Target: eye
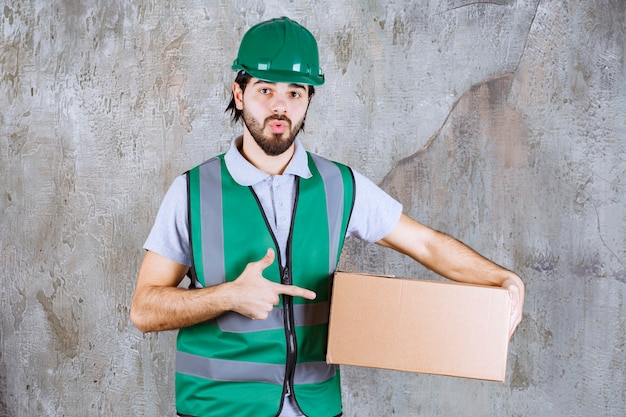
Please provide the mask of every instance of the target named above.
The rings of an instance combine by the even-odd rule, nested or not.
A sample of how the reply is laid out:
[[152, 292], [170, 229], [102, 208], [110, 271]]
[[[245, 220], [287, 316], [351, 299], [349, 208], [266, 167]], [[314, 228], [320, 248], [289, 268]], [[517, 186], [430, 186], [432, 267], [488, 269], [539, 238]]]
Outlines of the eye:
[[262, 88], [258, 90], [260, 91], [259, 92], [264, 95], [270, 94], [270, 89], [268, 88]]

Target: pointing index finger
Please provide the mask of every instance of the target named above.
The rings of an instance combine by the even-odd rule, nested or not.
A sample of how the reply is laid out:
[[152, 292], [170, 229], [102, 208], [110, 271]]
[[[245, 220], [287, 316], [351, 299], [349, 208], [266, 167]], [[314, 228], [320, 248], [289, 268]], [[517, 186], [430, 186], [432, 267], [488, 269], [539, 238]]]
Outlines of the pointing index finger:
[[316, 298], [316, 293], [312, 291], [296, 286], [292, 285], [276, 284], [280, 287], [278, 289], [280, 294], [292, 296], [302, 297], [306, 299], [312, 300]]

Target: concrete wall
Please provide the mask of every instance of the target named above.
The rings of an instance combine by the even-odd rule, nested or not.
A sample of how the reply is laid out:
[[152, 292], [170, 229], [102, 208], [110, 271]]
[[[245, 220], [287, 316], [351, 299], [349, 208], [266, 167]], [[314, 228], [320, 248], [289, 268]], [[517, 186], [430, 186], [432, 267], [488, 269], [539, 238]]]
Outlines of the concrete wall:
[[[130, 323], [128, 313], [143, 244], [163, 194], [175, 175], [225, 149], [240, 127], [231, 127], [224, 111], [233, 75], [229, 68], [242, 34], [252, 23], [285, 14], [304, 23], [318, 37], [327, 81], [313, 100], [303, 140], [309, 149], [352, 165], [402, 201], [409, 215], [457, 237], [495, 261], [520, 273], [528, 285], [524, 321], [511, 342], [506, 383], [498, 383], [348, 367], [343, 367], [345, 416], [626, 416], [626, 198], [626, 24], [624, 0], [373, 1], [151, 0], [78, 1], [8, 0], [0, 5], [0, 408], [0, 416], [173, 416], [173, 331], [143, 336]], [[373, 246], [351, 241], [343, 253], [342, 268], [427, 278], [433, 274], [403, 257]]]

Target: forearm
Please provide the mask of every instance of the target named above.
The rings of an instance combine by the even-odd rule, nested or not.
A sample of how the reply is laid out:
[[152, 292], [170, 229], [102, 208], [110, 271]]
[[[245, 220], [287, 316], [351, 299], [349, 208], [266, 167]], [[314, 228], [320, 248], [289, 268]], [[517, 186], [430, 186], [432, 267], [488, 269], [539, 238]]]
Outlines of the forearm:
[[137, 285], [132, 302], [130, 314], [132, 322], [143, 332], [169, 330], [185, 327], [214, 318], [231, 308], [230, 301], [233, 297], [229, 291], [230, 285], [225, 284], [203, 289], [184, 289], [178, 287], [184, 278], [188, 270], [188, 266], [177, 263], [154, 252], [147, 251], [139, 271]]
[[143, 333], [148, 332], [179, 329], [212, 319], [231, 309], [226, 293], [222, 287], [227, 284], [223, 284], [219, 286], [202, 289], [185, 289], [173, 287], [153, 286], [147, 286], [135, 295], [131, 308], [131, 320]]
[[425, 251], [418, 260], [432, 270], [449, 279], [460, 282], [482, 285], [501, 286], [508, 280], [518, 281], [517, 275], [484, 257], [463, 243], [443, 233], [433, 230], [431, 239], [425, 243]]
[[515, 280], [517, 276], [513, 273], [482, 256], [463, 243], [443, 233], [427, 227], [403, 214], [399, 223], [392, 233], [378, 243], [408, 255], [423, 265], [444, 277], [455, 281], [483, 285], [501, 286], [508, 279]]

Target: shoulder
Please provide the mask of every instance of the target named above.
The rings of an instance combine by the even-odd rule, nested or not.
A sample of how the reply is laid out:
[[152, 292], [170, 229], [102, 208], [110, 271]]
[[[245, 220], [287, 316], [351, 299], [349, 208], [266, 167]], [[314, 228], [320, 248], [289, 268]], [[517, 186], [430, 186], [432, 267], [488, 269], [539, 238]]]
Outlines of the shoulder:
[[314, 161], [317, 165], [317, 163], [328, 164], [333, 164], [351, 169], [348, 165], [342, 163], [322, 156], [308, 151], [306, 151], [307, 156], [308, 155], [309, 159]]
[[215, 156], [201, 163], [190, 169], [183, 174], [183, 176], [185, 176], [191, 173], [200, 171], [201, 170], [206, 167], [209, 167], [219, 165], [224, 158], [224, 154], [220, 154], [220, 155]]
[[307, 152], [310, 161], [312, 161], [315, 166], [322, 176], [329, 176], [335, 173], [339, 173], [343, 175], [345, 179], [351, 178], [351, 182], [354, 182], [354, 176], [353, 169], [347, 165], [321, 156], [313, 153]]
[[182, 174], [175, 177], [170, 186], [165, 198], [167, 199], [170, 198], [178, 201], [178, 196], [182, 195], [187, 193], [187, 178], [186, 174]]

